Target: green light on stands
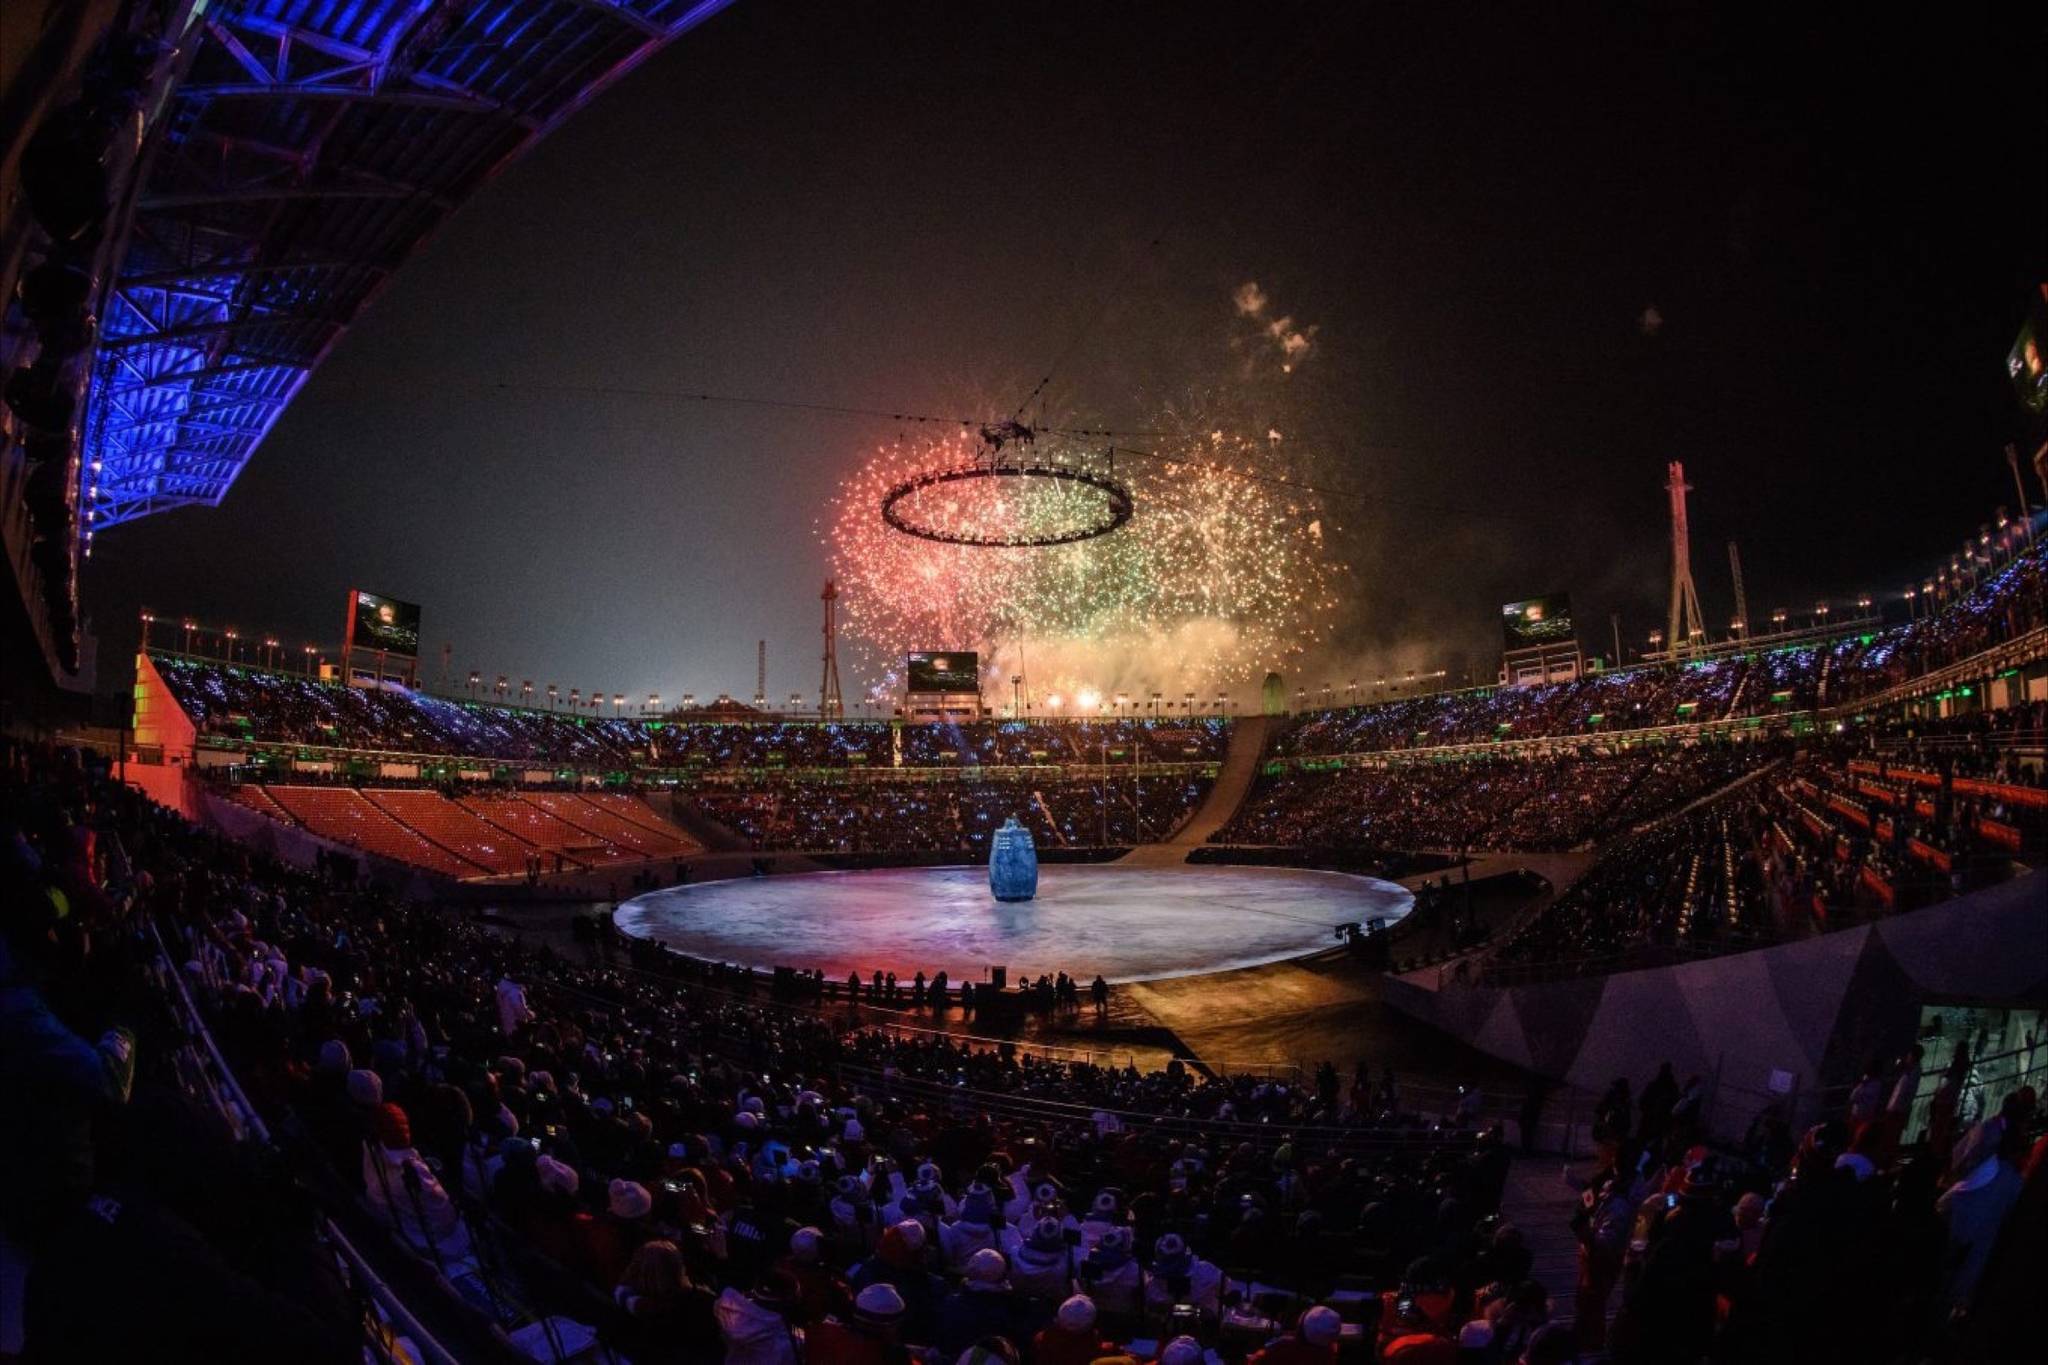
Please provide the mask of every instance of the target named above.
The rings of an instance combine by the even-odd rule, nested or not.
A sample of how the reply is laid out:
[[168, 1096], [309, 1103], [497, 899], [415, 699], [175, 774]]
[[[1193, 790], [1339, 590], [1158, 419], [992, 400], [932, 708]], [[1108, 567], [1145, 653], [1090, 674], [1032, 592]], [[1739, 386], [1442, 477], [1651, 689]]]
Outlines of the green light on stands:
[[1587, 723], [1595, 725], [1602, 723], [1604, 720], [1604, 713], [1594, 713], [1587, 718]]
[[1693, 713], [1697, 708], [1697, 702], [1689, 702], [1680, 703], [1677, 709], [1679, 714], [1683, 715]]
[[1859, 637], [1859, 643], [1866, 647], [1872, 644], [1875, 640], [1875, 636], [1871, 634], [1865, 634]]
[[1973, 689], [1966, 686], [1957, 689], [1957, 695], [1964, 698], [1968, 698], [1974, 695]]
[[2010, 678], [2018, 675], [2020, 671], [2017, 667], [2006, 670], [1997, 675], [2001, 679], [2006, 678]]
[[1788, 690], [1771, 693], [1771, 700], [1775, 703], [1786, 703], [1790, 701], [1792, 697], [1792, 693]]

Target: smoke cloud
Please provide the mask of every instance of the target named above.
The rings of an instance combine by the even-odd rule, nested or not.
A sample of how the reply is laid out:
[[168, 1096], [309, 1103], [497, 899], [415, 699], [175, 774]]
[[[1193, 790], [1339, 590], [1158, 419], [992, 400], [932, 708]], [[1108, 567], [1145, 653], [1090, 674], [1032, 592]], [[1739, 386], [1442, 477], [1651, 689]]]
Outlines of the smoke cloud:
[[1260, 322], [1262, 337], [1278, 352], [1281, 373], [1290, 373], [1311, 354], [1318, 328], [1315, 324], [1297, 325], [1292, 315], [1268, 316], [1271, 303], [1269, 296], [1256, 281], [1248, 280], [1233, 290], [1232, 299], [1239, 316]]

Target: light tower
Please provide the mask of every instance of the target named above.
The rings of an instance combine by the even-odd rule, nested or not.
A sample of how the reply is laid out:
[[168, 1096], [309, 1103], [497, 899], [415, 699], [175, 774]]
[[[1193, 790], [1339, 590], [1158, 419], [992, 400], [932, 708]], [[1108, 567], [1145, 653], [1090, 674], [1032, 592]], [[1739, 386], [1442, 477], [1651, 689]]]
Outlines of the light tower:
[[826, 579], [821, 596], [823, 607], [823, 649], [819, 712], [821, 719], [840, 719], [844, 711], [836, 652], [836, 605], [839, 595], [835, 581]]
[[1667, 490], [1670, 496], [1672, 551], [1672, 572], [1666, 636], [1670, 657], [1675, 658], [1692, 649], [1695, 635], [1704, 640], [1704, 624], [1690, 570], [1686, 494], [1692, 487], [1685, 482], [1682, 463], [1673, 460], [1668, 466]]
[[1731, 540], [1728, 544], [1728, 552], [1735, 599], [1735, 610], [1736, 633], [1746, 639], [1750, 633], [1743, 576], [1737, 543]]
[[765, 711], [767, 706], [767, 696], [765, 688], [766, 664], [766, 640], [757, 640], [757, 683], [754, 695], [754, 704], [757, 710]]

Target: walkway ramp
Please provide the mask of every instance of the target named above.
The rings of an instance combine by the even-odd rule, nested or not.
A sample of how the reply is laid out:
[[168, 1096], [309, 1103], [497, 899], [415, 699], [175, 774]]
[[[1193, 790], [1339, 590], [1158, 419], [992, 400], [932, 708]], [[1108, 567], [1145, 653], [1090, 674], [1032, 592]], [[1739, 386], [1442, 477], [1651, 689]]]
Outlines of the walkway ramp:
[[1256, 778], [1273, 719], [1262, 715], [1237, 719], [1232, 724], [1230, 742], [1218, 776], [1202, 803], [1169, 839], [1162, 843], [1141, 845], [1117, 862], [1143, 867], [1184, 863], [1190, 851], [1207, 843], [1238, 811]]

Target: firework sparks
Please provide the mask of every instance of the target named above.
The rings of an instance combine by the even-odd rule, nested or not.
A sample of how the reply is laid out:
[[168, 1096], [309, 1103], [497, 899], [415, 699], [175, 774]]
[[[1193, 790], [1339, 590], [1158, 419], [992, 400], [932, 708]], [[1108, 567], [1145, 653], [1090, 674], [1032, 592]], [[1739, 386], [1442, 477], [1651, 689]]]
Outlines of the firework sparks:
[[[904, 535], [887, 526], [878, 509], [888, 490], [917, 475], [970, 464], [985, 456], [971, 436], [960, 434], [882, 446], [844, 480], [820, 530], [840, 586], [846, 630], [869, 665], [887, 671], [914, 648], [978, 649], [1006, 673], [1028, 661], [1033, 685], [1074, 693], [1088, 686], [1212, 686], [1280, 665], [1322, 639], [1341, 570], [1325, 543], [1326, 510], [1315, 496], [1243, 477], [1271, 457], [1274, 432], [1251, 440], [1206, 430], [1153, 443], [1158, 458], [1119, 458], [1113, 474], [1131, 490], [1137, 510], [1121, 532], [1075, 544], [1018, 549], [940, 544]], [[902, 509], [919, 524], [982, 537], [1035, 534], [1100, 520], [1103, 493], [1075, 482], [990, 478], [921, 489]], [[1037, 458], [1108, 473], [1104, 452], [1039, 450]]]

